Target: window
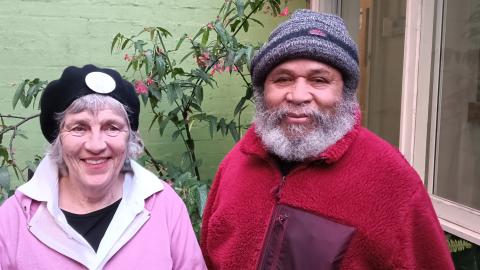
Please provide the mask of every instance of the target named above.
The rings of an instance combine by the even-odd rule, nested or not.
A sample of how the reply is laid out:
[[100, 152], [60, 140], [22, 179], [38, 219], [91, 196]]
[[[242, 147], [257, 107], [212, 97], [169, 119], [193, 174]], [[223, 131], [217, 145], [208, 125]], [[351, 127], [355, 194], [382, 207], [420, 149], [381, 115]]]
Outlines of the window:
[[480, 0], [455, 1], [409, 1], [407, 8], [407, 23], [403, 88], [400, 148], [425, 180], [441, 223], [445, 230], [480, 245]]

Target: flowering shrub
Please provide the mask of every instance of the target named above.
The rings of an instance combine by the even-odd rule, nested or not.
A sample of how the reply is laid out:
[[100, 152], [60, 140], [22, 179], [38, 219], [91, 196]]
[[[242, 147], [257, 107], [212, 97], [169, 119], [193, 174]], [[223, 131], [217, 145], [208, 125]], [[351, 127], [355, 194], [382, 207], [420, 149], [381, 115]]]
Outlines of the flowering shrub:
[[[148, 156], [143, 159], [146, 165], [154, 168], [159, 176], [170, 181], [186, 203], [196, 230], [198, 230], [210, 180], [202, 177], [199, 169], [201, 162], [195, 147], [195, 141], [191, 131], [199, 123], [206, 122], [211, 138], [216, 131], [225, 136], [231, 136], [237, 142], [247, 126], [241, 123], [241, 115], [251, 99], [253, 94], [247, 67], [257, 46], [240, 42], [236, 37], [240, 31], [248, 32], [250, 24], [263, 24], [252, 16], [258, 13], [263, 13], [275, 16], [288, 16], [288, 9], [285, 2], [283, 8], [280, 0], [226, 0], [221, 6], [215, 19], [202, 25], [194, 35], [184, 34], [177, 39], [175, 48], [166, 48], [166, 40], [174, 37], [165, 27], [146, 27], [135, 36], [130, 36], [120, 33], [113, 38], [111, 49], [124, 51], [124, 59], [127, 64], [126, 69], [133, 72], [135, 88], [145, 105], [149, 106], [154, 116], [151, 121], [150, 128], [156, 127], [163, 137], [167, 126], [171, 126], [174, 130], [171, 136], [173, 140], [181, 139], [185, 148], [179, 165], [153, 156], [147, 151]], [[205, 111], [202, 107], [205, 89], [210, 89], [217, 84], [213, 76], [219, 73], [237, 73], [244, 83], [245, 92], [232, 111], [232, 118], [220, 117]], [[189, 52], [175, 60], [173, 54], [186, 44]], [[206, 84], [211, 88], [203, 88]]]
[[[185, 34], [179, 37], [174, 48], [167, 48], [165, 40], [174, 38], [167, 29], [159, 26], [143, 28], [139, 35], [129, 36], [119, 33], [113, 39], [110, 51], [119, 50], [124, 51], [123, 56], [127, 70], [133, 71], [132, 84], [145, 105], [149, 106], [154, 115], [149, 128], [157, 128], [161, 136], [165, 135], [165, 129], [170, 125], [175, 129], [170, 137], [174, 140], [181, 138], [186, 150], [179, 154], [182, 158], [179, 165], [154, 157], [146, 147], [146, 155], [138, 161], [152, 169], [178, 192], [185, 202], [197, 233], [201, 222], [201, 217], [211, 179], [201, 177], [199, 169], [201, 161], [195, 147], [195, 139], [190, 131], [200, 122], [207, 123], [211, 138], [217, 131], [224, 136], [231, 136], [236, 142], [247, 127], [241, 122], [241, 115], [253, 95], [247, 67], [257, 46], [240, 42], [236, 37], [240, 31], [248, 32], [251, 23], [264, 25], [252, 15], [260, 13], [276, 16], [288, 16], [288, 7], [279, 0], [226, 0], [219, 9], [218, 15], [212, 20], [203, 24], [193, 36]], [[40, 116], [36, 114], [26, 117], [0, 114], [0, 203], [13, 192], [10, 186], [11, 177], [8, 168], [12, 169], [18, 179], [25, 181], [29, 178], [25, 174], [31, 174], [42, 157], [36, 156], [24, 167], [19, 167], [15, 161], [14, 142], [19, 137], [26, 137], [20, 128], [25, 123]], [[244, 83], [245, 91], [232, 111], [232, 117], [226, 118], [217, 116], [205, 111], [202, 106], [205, 90], [218, 85], [214, 78], [219, 73], [238, 74]], [[13, 107], [19, 104], [26, 108], [34, 105], [37, 97], [48, 83], [37, 78], [33, 80], [26, 80], [19, 84], [12, 101]], [[175, 59], [171, 54], [188, 45], [188, 52], [179, 59]], [[7, 140], [3, 140], [3, 135], [8, 133], [12, 136]], [[204, 88], [205, 84], [211, 87]]]

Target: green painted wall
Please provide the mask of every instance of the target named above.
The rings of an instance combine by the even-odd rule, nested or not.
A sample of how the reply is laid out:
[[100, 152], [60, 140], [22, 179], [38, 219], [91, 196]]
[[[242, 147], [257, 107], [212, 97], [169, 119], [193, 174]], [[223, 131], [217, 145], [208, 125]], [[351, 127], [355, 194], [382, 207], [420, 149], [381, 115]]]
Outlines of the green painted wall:
[[[23, 110], [19, 108], [13, 111], [11, 102], [17, 83], [26, 78], [39, 78], [50, 81], [59, 77], [63, 69], [69, 65], [83, 65], [88, 63], [115, 68], [124, 74], [126, 64], [123, 59], [123, 53], [110, 54], [110, 44], [115, 33], [135, 34], [145, 26], [161, 26], [170, 30], [174, 36], [170, 44], [176, 44], [176, 40], [184, 33], [193, 34], [201, 26], [214, 19], [223, 0], [191, 0], [163, 1], [143, 0], [139, 1], [113, 0], [96, 1], [90, 0], [32, 0], [28, 1], [10, 0], [0, 0], [0, 113], [28, 116], [37, 110]], [[210, 112], [228, 116], [232, 114], [234, 105], [243, 92], [239, 78], [234, 76], [222, 75], [217, 77], [219, 87], [205, 91], [205, 108]], [[217, 135], [211, 140], [206, 129], [194, 130], [198, 139], [196, 143], [204, 162], [201, 173], [204, 177], [213, 177], [218, 164], [234, 143], [232, 139]], [[172, 143], [169, 137], [160, 138], [157, 129], [147, 130], [151, 115], [145, 108], [141, 116], [141, 133], [146, 145], [157, 155], [177, 161], [179, 149], [183, 146], [179, 142]], [[22, 127], [27, 131], [28, 139], [17, 139], [14, 146], [18, 161], [21, 166], [35, 154], [42, 154], [47, 144], [40, 131], [37, 119]], [[260, 16], [266, 27], [254, 27], [242, 39], [264, 42], [271, 30], [284, 18], [273, 18], [267, 14]], [[307, 2], [303, 0], [289, 0], [288, 5], [289, 9], [304, 8]], [[252, 109], [245, 114], [245, 119], [251, 120]]]

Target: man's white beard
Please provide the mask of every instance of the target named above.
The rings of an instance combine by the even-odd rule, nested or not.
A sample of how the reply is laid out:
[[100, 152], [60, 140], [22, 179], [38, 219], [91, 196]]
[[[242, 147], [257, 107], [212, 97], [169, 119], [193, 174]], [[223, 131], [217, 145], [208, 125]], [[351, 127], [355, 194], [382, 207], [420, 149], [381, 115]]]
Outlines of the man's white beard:
[[[308, 108], [304, 106], [289, 105], [270, 109], [267, 109], [263, 97], [263, 93], [255, 90], [256, 111], [254, 120], [256, 133], [261, 139], [267, 150], [284, 160], [291, 161], [303, 161], [307, 159], [317, 157], [330, 146], [334, 144], [340, 139], [349, 131], [350, 131], [355, 123], [355, 115], [358, 108], [358, 104], [354, 96], [344, 99], [333, 109], [327, 112], [317, 111]], [[282, 120], [290, 112], [304, 114], [310, 117], [311, 123], [307, 125], [297, 124], [292, 124], [287, 127], [288, 136], [280, 125]]]

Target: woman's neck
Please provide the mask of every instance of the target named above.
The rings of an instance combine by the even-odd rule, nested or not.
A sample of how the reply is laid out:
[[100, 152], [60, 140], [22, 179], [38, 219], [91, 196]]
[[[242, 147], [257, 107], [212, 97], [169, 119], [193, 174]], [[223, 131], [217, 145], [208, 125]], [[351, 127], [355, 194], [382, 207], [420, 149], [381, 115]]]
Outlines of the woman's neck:
[[83, 214], [92, 212], [103, 208], [113, 203], [121, 198], [123, 193], [123, 183], [124, 175], [120, 174], [117, 181], [113, 181], [108, 186], [94, 187], [86, 187], [75, 182], [67, 176], [61, 177], [59, 181], [59, 207], [62, 209], [75, 214]]

